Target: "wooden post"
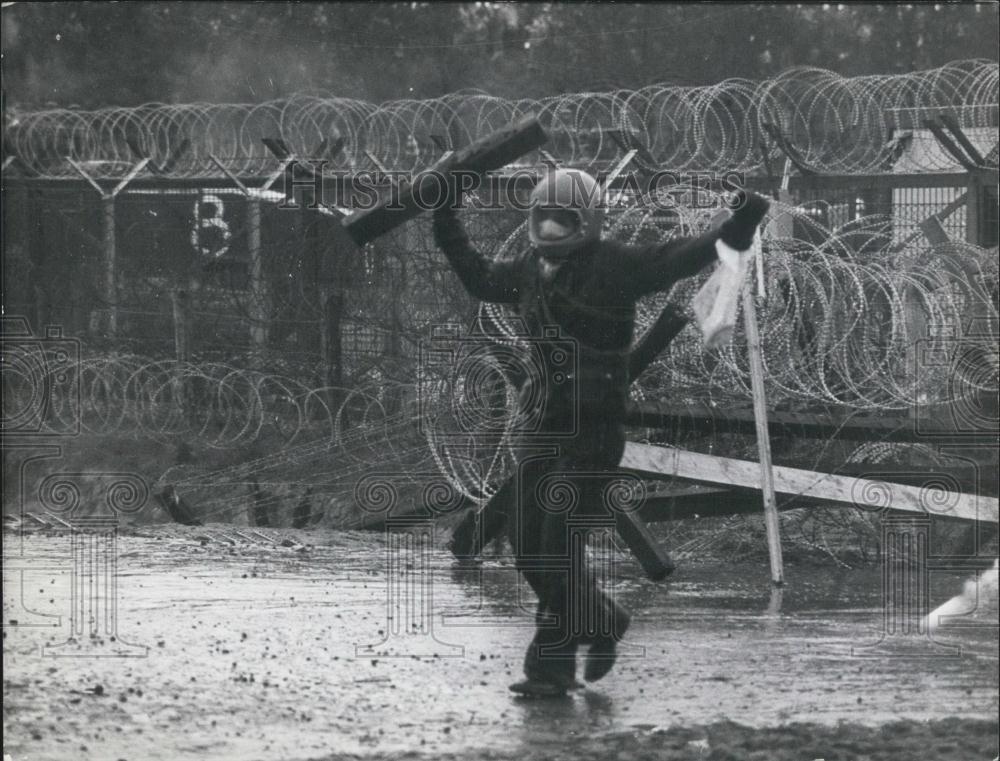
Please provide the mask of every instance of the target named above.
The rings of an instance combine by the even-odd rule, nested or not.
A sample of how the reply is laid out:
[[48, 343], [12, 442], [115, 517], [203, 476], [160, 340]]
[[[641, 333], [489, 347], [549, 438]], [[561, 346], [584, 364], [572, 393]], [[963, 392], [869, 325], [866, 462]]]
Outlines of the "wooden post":
[[189, 303], [189, 297], [186, 291], [179, 289], [172, 289], [170, 293], [172, 305], [175, 347], [175, 354], [177, 365], [172, 382], [172, 386], [175, 403], [186, 413], [190, 411], [191, 391], [189, 387], [185, 365], [189, 359], [188, 323]]
[[749, 283], [745, 282], [742, 289], [744, 321], [747, 342], [758, 447], [760, 463], [763, 501], [772, 580], [774, 585], [784, 584], [782, 553], [771, 456], [761, 344], [756, 317], [755, 304]]
[[[405, 256], [398, 256], [397, 260], [399, 267], [398, 271], [393, 272], [390, 266], [384, 269], [390, 272], [389, 277], [393, 278], [392, 289], [392, 298], [389, 317], [390, 321], [386, 349], [394, 374], [399, 372], [402, 365], [403, 345], [403, 332], [404, 328], [401, 310], [401, 305], [408, 282], [408, 270]], [[402, 410], [402, 388], [394, 387], [391, 392], [392, 397], [384, 401], [389, 412], [394, 413]], [[419, 250], [419, 241], [408, 238], [407, 253]], [[412, 234], [411, 229], [415, 227], [415, 223], [411, 223], [407, 228], [408, 236]]]
[[[344, 288], [345, 258], [347, 251], [343, 250], [340, 236], [334, 236], [321, 250], [316, 239], [312, 236], [313, 255], [316, 256], [317, 278], [321, 283], [318, 294], [320, 305], [320, 343], [323, 368], [323, 383], [329, 387], [340, 388], [343, 384], [343, 361], [342, 320], [344, 304]], [[342, 395], [338, 390], [328, 394], [328, 402], [333, 412], [341, 405]], [[317, 216], [312, 232], [319, 233], [318, 227], [325, 219]], [[340, 220], [334, 219], [328, 223], [339, 228]]]
[[342, 382], [342, 341], [341, 330], [342, 294], [336, 285], [325, 285], [320, 290], [320, 298], [322, 309], [320, 328], [323, 364], [324, 368], [324, 383], [329, 386], [339, 386]]
[[105, 299], [108, 305], [108, 317], [107, 322], [108, 336], [113, 338], [117, 335], [118, 327], [118, 322], [117, 301], [118, 303], [115, 222], [115, 197], [111, 195], [102, 196], [103, 241], [104, 247]]
[[83, 166], [68, 156], [65, 160], [96, 190], [102, 201], [102, 214], [105, 274], [104, 283], [104, 295], [108, 305], [108, 317], [107, 324], [109, 337], [116, 337], [118, 328], [118, 314], [117, 307], [118, 297], [115, 226], [115, 197], [151, 162], [148, 157], [137, 162], [124, 177], [110, 192], [106, 192], [87, 172]]
[[182, 290], [176, 289], [171, 291], [176, 359], [180, 362], [187, 362], [189, 358], [188, 323], [188, 315], [190, 299], [187, 293]]
[[974, 245], [981, 245], [981, 217], [982, 181], [977, 173], [971, 172], [969, 176], [966, 209], [966, 241]]
[[258, 348], [264, 348], [268, 341], [268, 310], [266, 286], [261, 253], [261, 210], [259, 198], [247, 194], [246, 201], [248, 248], [250, 259], [250, 293], [251, 303], [248, 311], [251, 319], [250, 336], [253, 344]]

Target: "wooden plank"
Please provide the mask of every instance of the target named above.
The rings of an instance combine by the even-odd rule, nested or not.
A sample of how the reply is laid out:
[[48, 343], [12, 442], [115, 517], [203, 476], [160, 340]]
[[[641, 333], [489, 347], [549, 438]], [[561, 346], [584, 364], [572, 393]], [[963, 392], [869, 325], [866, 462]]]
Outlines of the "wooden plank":
[[950, 242], [947, 234], [937, 217], [933, 215], [919, 223], [918, 227], [925, 238], [929, 242], [933, 245], [944, 245]]
[[981, 166], [985, 164], [984, 158], [969, 139], [962, 129], [957, 120], [952, 113], [944, 112], [939, 115], [940, 121], [952, 134], [956, 140], [970, 158], [975, 166]]
[[970, 171], [975, 170], [975, 166], [944, 130], [940, 122], [936, 119], [929, 119], [925, 121], [925, 127], [929, 129], [945, 151], [953, 157], [961, 166]]
[[471, 172], [481, 175], [492, 170], [499, 169], [546, 142], [547, 136], [536, 117], [531, 116], [487, 136], [456, 152], [435, 164], [430, 171], [418, 175], [412, 183], [401, 183], [395, 192], [391, 192], [373, 208], [357, 212], [343, 220], [343, 224], [357, 245], [364, 245], [422, 213], [425, 209], [418, 199], [434, 198], [438, 189], [436, 173], [445, 174], [456, 171]]
[[[998, 523], [998, 498], [948, 492], [940, 489], [922, 488], [835, 475], [775, 465], [773, 469], [776, 493], [800, 495], [825, 501], [879, 509], [889, 508], [909, 512]], [[675, 448], [667, 448], [628, 442], [620, 467], [636, 471], [740, 488], [761, 489], [761, 475], [758, 463], [697, 453]]]
[[615, 515], [616, 530], [633, 554], [649, 578], [654, 581], [661, 581], [671, 574], [675, 568], [675, 564], [667, 552], [661, 547], [644, 522], [642, 518], [631, 513], [617, 511]]

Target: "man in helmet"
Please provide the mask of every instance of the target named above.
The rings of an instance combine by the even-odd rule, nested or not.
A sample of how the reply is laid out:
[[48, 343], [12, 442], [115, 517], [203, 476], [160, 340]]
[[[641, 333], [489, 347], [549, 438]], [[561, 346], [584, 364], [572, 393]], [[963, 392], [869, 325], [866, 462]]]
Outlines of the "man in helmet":
[[[648, 293], [669, 290], [677, 280], [694, 275], [715, 260], [721, 250], [748, 251], [756, 229], [768, 207], [766, 199], [739, 191], [733, 213], [720, 227], [700, 236], [673, 239], [661, 244], [631, 246], [601, 238], [603, 215], [601, 186], [589, 175], [579, 170], [556, 169], [542, 178], [531, 194], [528, 227], [531, 248], [512, 260], [493, 261], [473, 249], [455, 213], [458, 203], [455, 178], [450, 178], [448, 200], [434, 211], [434, 238], [470, 295], [485, 301], [515, 305], [531, 331], [545, 371], [525, 379], [520, 396], [522, 411], [533, 413], [537, 424], [520, 438], [523, 451], [551, 448], [554, 457], [524, 456], [521, 460], [512, 498], [502, 498], [514, 507], [506, 522], [518, 567], [538, 597], [537, 629], [524, 660], [525, 680], [510, 687], [516, 692], [537, 696], [557, 696], [576, 686], [576, 652], [581, 645], [589, 645], [584, 677], [590, 682], [602, 678], [615, 662], [616, 646], [629, 626], [629, 614], [600, 591], [581, 550], [571, 551], [568, 520], [573, 516], [603, 514], [601, 476], [612, 476], [624, 452], [629, 350], [634, 329], [637, 300]], [[548, 337], [563, 347], [568, 339], [576, 349], [575, 372], [556, 371], [545, 343]], [[578, 498], [570, 510], [554, 510], [543, 493], [557, 482], [561, 479]]]
[[[503, 534], [514, 497], [512, 478], [501, 484], [491, 499], [477, 510], [468, 510], [453, 530], [448, 545], [460, 568], [476, 561], [484, 548]], [[628, 371], [630, 382], [634, 383], [689, 322], [688, 317], [672, 304], [668, 304], [646, 332], [641, 341], [630, 349], [628, 356]], [[519, 374], [513, 374], [506, 380], [518, 387], [522, 379]]]

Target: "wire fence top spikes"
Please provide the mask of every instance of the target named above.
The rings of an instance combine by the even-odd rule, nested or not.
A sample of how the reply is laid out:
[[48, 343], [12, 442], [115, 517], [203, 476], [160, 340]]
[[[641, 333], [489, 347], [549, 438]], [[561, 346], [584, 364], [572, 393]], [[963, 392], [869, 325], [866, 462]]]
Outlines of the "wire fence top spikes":
[[912, 73], [847, 77], [816, 68], [795, 68], [765, 81], [730, 79], [708, 86], [651, 85], [637, 90], [570, 93], [535, 99], [507, 99], [474, 92], [455, 93], [429, 100], [401, 100], [378, 104], [338, 97], [302, 96], [256, 104], [197, 103], [169, 105], [160, 103], [86, 111], [59, 109], [11, 114], [5, 127], [5, 149], [19, 160], [12, 165], [27, 176], [51, 179], [75, 177], [69, 156], [99, 179], [124, 177], [139, 156], [151, 158], [150, 169], [160, 177], [197, 178], [220, 175], [212, 154], [241, 178], [265, 176], [280, 166], [280, 160], [266, 148], [262, 138], [280, 139], [292, 154], [308, 159], [326, 159], [328, 168], [349, 173], [367, 167], [369, 154], [390, 170], [411, 172], [434, 164], [449, 150], [457, 151], [531, 113], [550, 136], [548, 151], [562, 164], [599, 172], [621, 156], [623, 134], [644, 146], [643, 162], [675, 171], [756, 170], [764, 159], [778, 161], [784, 144], [811, 171], [845, 174], [892, 172], [894, 163], [903, 160], [911, 171], [949, 171], [956, 160], [945, 152], [913, 150], [903, 143], [925, 143], [927, 119], [952, 119], [969, 137], [974, 153], [988, 158], [996, 142], [998, 118], [998, 63], [972, 59]]

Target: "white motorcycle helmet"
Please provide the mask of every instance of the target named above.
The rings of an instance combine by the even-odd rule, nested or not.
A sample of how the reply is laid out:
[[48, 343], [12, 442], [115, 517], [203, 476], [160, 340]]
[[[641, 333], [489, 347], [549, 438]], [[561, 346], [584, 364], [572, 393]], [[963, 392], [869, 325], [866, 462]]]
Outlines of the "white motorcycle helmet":
[[531, 242], [542, 255], [554, 258], [564, 258], [586, 243], [600, 239], [604, 213], [602, 202], [603, 191], [595, 179], [583, 171], [572, 169], [556, 169], [547, 173], [534, 188], [530, 197], [529, 224], [529, 237]]

